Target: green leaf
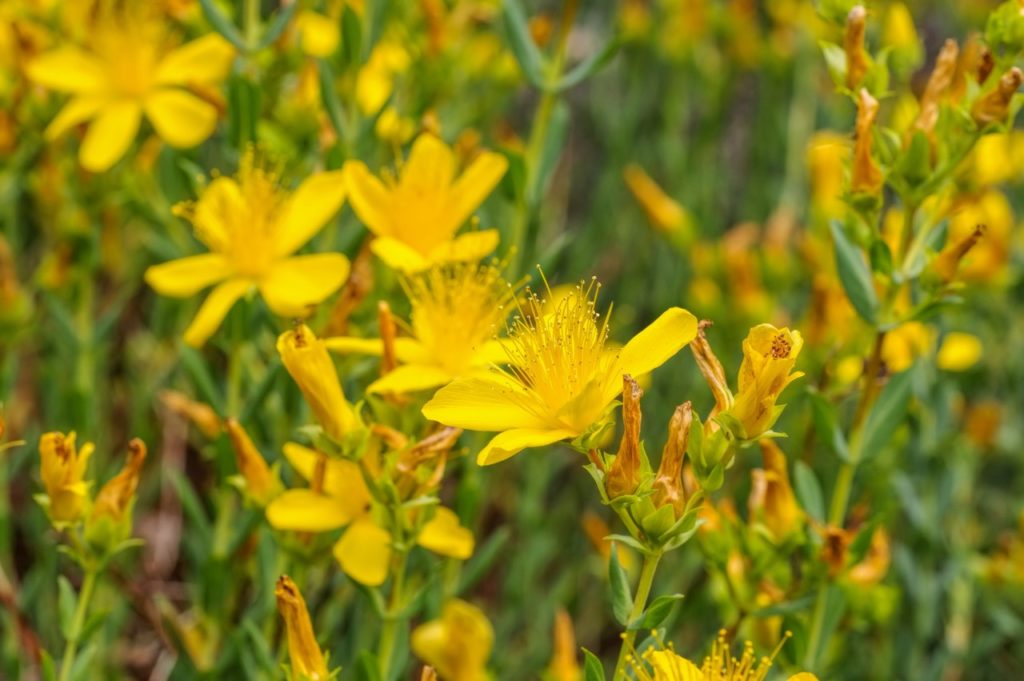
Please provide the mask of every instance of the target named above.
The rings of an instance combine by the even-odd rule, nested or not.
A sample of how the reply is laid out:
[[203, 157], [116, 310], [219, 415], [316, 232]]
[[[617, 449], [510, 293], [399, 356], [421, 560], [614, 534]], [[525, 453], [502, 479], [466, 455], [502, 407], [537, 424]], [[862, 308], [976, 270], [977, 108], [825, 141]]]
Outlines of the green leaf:
[[463, 567], [457, 592], [462, 593], [470, 589], [482, 578], [501, 555], [511, 536], [511, 530], [507, 527], [501, 527], [489, 536], [485, 542], [477, 548], [472, 557]]
[[360, 653], [354, 666], [354, 676], [357, 681], [382, 681], [379, 672], [379, 664], [375, 655], [368, 650], [363, 649]]
[[179, 352], [182, 366], [192, 380], [202, 399], [212, 406], [218, 414], [224, 415], [224, 401], [208, 368], [201, 354], [189, 346], [181, 345]]
[[617, 53], [620, 43], [616, 37], [606, 43], [602, 48], [580, 63], [563, 75], [557, 84], [555, 90], [561, 92], [578, 84], [608, 63]]
[[527, 81], [535, 87], [542, 89], [545, 87], [545, 60], [535, 44], [531, 35], [525, 13], [518, 0], [505, 0], [502, 4], [503, 15], [509, 46]]
[[319, 86], [323, 105], [330, 121], [339, 137], [345, 138], [346, 124], [344, 114], [336, 90], [332, 69], [326, 61], [321, 59], [318, 63]]
[[568, 133], [569, 125], [569, 109], [565, 102], [560, 101], [555, 104], [550, 122], [537, 163], [537, 168], [533, 169], [531, 186], [527, 187], [527, 203], [532, 206], [537, 205], [543, 196], [559, 159], [562, 153]]
[[891, 378], [870, 411], [864, 425], [863, 436], [855, 453], [855, 460], [859, 461], [876, 454], [887, 444], [896, 428], [902, 423], [910, 400], [912, 385], [913, 367]]
[[755, 617], [764, 618], [791, 614], [809, 609], [814, 603], [815, 599], [815, 595], [808, 595], [803, 597], [789, 601], [773, 604], [752, 613]]
[[877, 324], [879, 301], [874, 287], [871, 273], [860, 250], [849, 240], [841, 223], [833, 220], [830, 225], [835, 247], [835, 255], [838, 274], [844, 289], [853, 306], [863, 319], [873, 325]]
[[77, 607], [77, 595], [69, 580], [63, 576], [58, 576], [58, 610], [59, 622], [61, 633], [66, 640], [72, 640], [74, 637], [74, 618]]
[[293, 2], [283, 6], [283, 8], [278, 10], [268, 24], [256, 48], [258, 51], [269, 46], [279, 38], [290, 21], [300, 3], [298, 2]]
[[805, 511], [812, 517], [819, 521], [825, 521], [825, 509], [824, 498], [820, 484], [814, 472], [805, 462], [797, 460], [794, 466], [794, 476], [795, 492], [798, 500]]
[[839, 426], [835, 406], [816, 390], [809, 391], [815, 430], [817, 434], [842, 461], [850, 461], [849, 448], [844, 434]]
[[846, 89], [847, 60], [844, 49], [840, 46], [831, 42], [821, 41], [819, 44], [822, 50], [828, 72], [837, 89]]
[[887, 276], [891, 276], [893, 272], [893, 257], [890, 249], [887, 243], [881, 239], [876, 239], [871, 243], [870, 256], [871, 267], [873, 271]]
[[228, 17], [223, 14], [213, 0], [199, 0], [202, 9], [204, 14], [214, 30], [227, 40], [238, 49], [243, 52], [248, 52], [249, 47], [236, 26], [232, 23]]
[[624, 626], [628, 625], [633, 603], [628, 577], [617, 557], [617, 547], [613, 543], [609, 561], [609, 582], [613, 613], [617, 621]]
[[248, 423], [271, 391], [274, 386], [275, 380], [281, 372], [282, 364], [279, 357], [275, 357], [266, 368], [263, 375], [260, 379], [256, 386], [250, 393], [237, 418], [241, 423]]
[[360, 61], [362, 33], [362, 24], [359, 15], [354, 11], [349, 3], [345, 3], [345, 8], [342, 15], [342, 51], [344, 63], [350, 65], [358, 65]]
[[582, 651], [584, 655], [584, 677], [585, 681], [605, 681], [606, 678], [604, 668], [599, 658], [586, 648], [583, 648]]
[[650, 630], [655, 628], [663, 622], [671, 613], [678, 601], [685, 597], [681, 594], [672, 594], [657, 597], [640, 617], [629, 624], [627, 630], [631, 631]]
[[56, 666], [50, 654], [45, 649], [41, 649], [40, 652], [41, 658], [40, 658], [42, 677], [44, 681], [56, 681], [57, 677]]

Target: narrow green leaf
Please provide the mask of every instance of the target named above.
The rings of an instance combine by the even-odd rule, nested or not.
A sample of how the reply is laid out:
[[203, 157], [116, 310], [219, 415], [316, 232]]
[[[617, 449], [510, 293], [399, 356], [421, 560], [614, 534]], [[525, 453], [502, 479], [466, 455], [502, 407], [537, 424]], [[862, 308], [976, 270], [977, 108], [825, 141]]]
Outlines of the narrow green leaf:
[[238, 49], [243, 52], [247, 52], [249, 48], [237, 27], [232, 23], [228, 17], [223, 14], [213, 0], [199, 0], [202, 9], [204, 14], [214, 30], [227, 40]]
[[543, 196], [563, 150], [568, 133], [570, 119], [568, 106], [564, 102], [560, 101], [555, 104], [552, 116], [538, 161], [538, 167], [533, 170], [531, 186], [527, 187], [527, 201], [529, 205], [536, 206]]
[[510, 49], [518, 63], [527, 81], [534, 86], [541, 89], [545, 88], [545, 60], [533, 40], [524, 11], [520, 4], [519, 0], [504, 0], [502, 6], [504, 21]]
[[871, 272], [859, 248], [849, 240], [841, 223], [833, 221], [830, 225], [835, 247], [835, 255], [838, 274], [845, 291], [853, 306], [861, 317], [873, 325], [877, 324], [879, 303], [873, 283]]
[[656, 598], [641, 616], [629, 624], [627, 628], [630, 631], [647, 631], [655, 628], [663, 622], [671, 613], [678, 601], [685, 597], [681, 594], [673, 594], [660, 596]]
[[77, 595], [69, 580], [63, 576], [58, 576], [58, 610], [60, 630], [66, 641], [75, 637], [73, 632], [74, 616], [77, 606]]
[[609, 583], [613, 613], [617, 621], [624, 626], [628, 625], [630, 613], [633, 607], [631, 591], [628, 578], [617, 557], [617, 546], [613, 545], [609, 561]]
[[562, 76], [556, 87], [556, 91], [561, 92], [578, 84], [596, 72], [611, 60], [619, 50], [620, 42], [616, 37], [606, 43], [603, 47]]
[[878, 453], [888, 442], [896, 428], [902, 423], [910, 400], [912, 385], [913, 367], [892, 377], [871, 409], [865, 422], [863, 434], [860, 445], [854, 455], [857, 461], [861, 461]]
[[583, 647], [584, 661], [584, 677], [585, 681], [605, 681], [606, 678], [604, 668], [599, 658], [590, 651]]
[[813, 470], [803, 461], [797, 461], [794, 465], [794, 480], [796, 496], [804, 510], [812, 517], [819, 521], [825, 521], [825, 510], [824, 499], [820, 484]]
[[849, 447], [844, 434], [839, 426], [835, 406], [816, 390], [809, 391], [812, 408], [812, 414], [816, 433], [842, 461], [850, 461]]
[[277, 11], [267, 25], [265, 30], [258, 44], [256, 49], [260, 50], [269, 46], [279, 38], [290, 21], [300, 3], [298, 2], [292, 2]]
[[198, 351], [188, 346], [182, 345], [180, 349], [180, 357], [182, 366], [193, 382], [203, 400], [212, 406], [219, 414], [224, 415], [224, 401], [202, 356]]
[[344, 115], [336, 90], [333, 73], [329, 64], [324, 60], [318, 60], [319, 85], [323, 104], [334, 129], [338, 136], [344, 138], [346, 127]]

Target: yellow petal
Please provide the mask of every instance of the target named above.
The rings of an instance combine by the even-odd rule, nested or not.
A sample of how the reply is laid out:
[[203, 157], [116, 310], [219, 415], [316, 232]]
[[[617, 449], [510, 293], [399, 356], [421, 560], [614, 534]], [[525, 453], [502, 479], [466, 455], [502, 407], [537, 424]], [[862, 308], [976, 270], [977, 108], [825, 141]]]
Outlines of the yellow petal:
[[651, 650], [643, 656], [652, 666], [654, 673], [654, 679], [660, 681], [664, 680], [679, 681], [701, 681], [705, 678], [703, 673], [698, 667], [688, 660], [668, 650]]
[[157, 84], [168, 85], [187, 85], [191, 83], [215, 84], [223, 81], [228, 75], [235, 52], [234, 48], [218, 34], [212, 33], [177, 48], [166, 55], [159, 65], [155, 76]]
[[275, 249], [279, 255], [288, 255], [299, 249], [324, 227], [328, 220], [335, 216], [345, 200], [346, 188], [343, 171], [318, 172], [302, 182], [287, 201], [279, 231], [281, 235]]
[[354, 211], [361, 221], [370, 231], [379, 236], [386, 236], [392, 233], [390, 204], [391, 200], [391, 193], [385, 185], [369, 171], [365, 164], [360, 161], [349, 161], [344, 165], [343, 170], [350, 202]]
[[396, 239], [388, 237], [378, 237], [372, 241], [370, 247], [372, 252], [378, 256], [387, 266], [396, 271], [411, 274], [423, 271], [433, 263], [411, 247]]
[[276, 529], [306, 532], [324, 532], [339, 528], [351, 521], [352, 517], [343, 503], [337, 498], [316, 493], [308, 489], [292, 489], [284, 492], [273, 500], [266, 508], [267, 521]]
[[191, 220], [195, 227], [195, 235], [211, 249], [226, 252], [231, 247], [227, 225], [235, 216], [246, 213], [246, 201], [238, 184], [234, 179], [226, 176], [221, 176], [212, 180], [207, 186], [196, 203], [194, 213]]
[[252, 285], [250, 281], [242, 279], [232, 279], [218, 285], [206, 298], [189, 327], [185, 330], [184, 337], [185, 343], [193, 347], [198, 347], [204, 344], [216, 330], [234, 303], [246, 293]]
[[676, 306], [667, 310], [648, 326], [631, 339], [619, 352], [615, 375], [611, 376], [606, 395], [609, 399], [620, 391], [622, 374], [637, 376], [645, 374], [664, 363], [695, 338], [697, 330], [697, 320], [691, 313]]
[[818, 681], [818, 677], [812, 673], [806, 672], [801, 672], [796, 674], [789, 677], [787, 681]]
[[454, 378], [450, 373], [436, 366], [417, 364], [403, 364], [370, 384], [367, 389], [367, 393], [409, 393], [424, 390], [446, 384]]
[[938, 352], [936, 360], [939, 368], [948, 371], [964, 371], [974, 366], [981, 358], [983, 354], [983, 347], [979, 338], [971, 334], [959, 332], [951, 332], [946, 335]]
[[172, 146], [180, 148], [189, 148], [197, 145], [209, 137], [214, 131], [217, 121], [217, 110], [213, 105], [187, 92], [175, 89], [164, 89], [156, 91], [147, 97], [144, 105], [146, 114], [160, 138]]
[[460, 176], [451, 188], [452, 202], [449, 214], [455, 228], [464, 223], [494, 189], [506, 172], [508, 165], [507, 159], [499, 153], [484, 151], [479, 154]]
[[[322, 491], [336, 499], [351, 517], [356, 517], [366, 511], [371, 501], [371, 495], [366, 485], [358, 464], [345, 459], [327, 458]], [[307, 481], [312, 480], [319, 455], [315, 450], [293, 443], [286, 443], [283, 449], [285, 456], [293, 468]]]
[[429, 259], [430, 263], [449, 262], [459, 262], [479, 260], [494, 251], [500, 240], [500, 236], [497, 230], [492, 229], [467, 232], [450, 241], [443, 243], [432, 251]]
[[107, 89], [108, 79], [101, 62], [92, 55], [80, 49], [72, 47], [63, 47], [43, 54], [31, 62], [27, 68], [27, 76], [35, 82], [48, 88], [62, 92], [85, 93], [96, 93]]
[[[329, 350], [343, 354], [361, 354], [379, 356], [383, 355], [383, 344], [381, 339], [348, 337], [330, 337], [323, 340]], [[398, 360], [404, 363], [424, 363], [430, 359], [430, 353], [420, 342], [413, 338], [400, 337], [395, 339], [395, 353]]]
[[303, 10], [295, 20], [295, 27], [298, 33], [301, 49], [307, 54], [314, 57], [325, 58], [331, 55], [337, 50], [341, 37], [337, 23], [324, 15], [308, 10]]
[[77, 125], [93, 118], [108, 104], [110, 100], [102, 96], [83, 95], [72, 98], [60, 111], [46, 129], [45, 136], [47, 140], [53, 140]]
[[521, 428], [506, 431], [495, 436], [478, 455], [477, 461], [478, 465], [490, 465], [510, 458], [524, 449], [543, 446], [575, 437], [580, 433], [567, 429], [543, 429]]
[[341, 287], [347, 279], [350, 267], [348, 259], [343, 254], [331, 253], [323, 253], [290, 257], [275, 265], [268, 276], [260, 284], [260, 291], [268, 305], [276, 314], [288, 317], [308, 315], [310, 308], [318, 304]]
[[93, 172], [101, 172], [107, 170], [122, 157], [134, 140], [138, 129], [141, 117], [141, 108], [136, 101], [119, 101], [104, 108], [90, 125], [80, 149], [79, 156], [82, 166]]
[[219, 254], [210, 253], [186, 257], [151, 267], [146, 270], [144, 279], [152, 288], [162, 295], [183, 298], [192, 296], [203, 289], [228, 277], [231, 273], [231, 266], [225, 257]]
[[485, 342], [483, 345], [476, 349], [476, 354], [474, 355], [473, 364], [477, 365], [506, 364], [510, 363], [511, 358], [506, 347], [507, 339], [494, 339]]
[[368, 517], [364, 517], [351, 525], [335, 545], [333, 552], [344, 572], [357, 582], [369, 586], [379, 586], [386, 580], [392, 552], [390, 534]]
[[461, 526], [458, 517], [452, 510], [442, 507], [438, 507], [433, 518], [424, 525], [417, 539], [417, 543], [425, 548], [438, 554], [464, 560], [468, 559], [472, 554], [474, 547], [474, 540], [472, 532], [466, 528]]
[[455, 158], [448, 146], [437, 137], [429, 133], [424, 133], [417, 138], [401, 171], [401, 184], [405, 187], [413, 188], [423, 195], [438, 195], [448, 191], [454, 177], [455, 167]]
[[440, 389], [422, 410], [425, 417], [445, 425], [480, 431], [498, 431], [512, 429], [542, 429], [547, 425], [546, 421], [529, 409], [531, 395], [515, 382], [493, 372], [487, 378], [473, 377], [460, 378]]

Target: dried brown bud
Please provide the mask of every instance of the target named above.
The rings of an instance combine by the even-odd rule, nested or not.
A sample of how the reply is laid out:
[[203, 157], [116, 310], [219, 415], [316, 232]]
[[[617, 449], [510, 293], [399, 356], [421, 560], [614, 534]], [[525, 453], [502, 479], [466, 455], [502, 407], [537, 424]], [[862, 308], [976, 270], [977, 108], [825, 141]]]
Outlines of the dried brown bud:
[[1000, 79], [996, 88], [978, 99], [972, 108], [971, 113], [972, 117], [979, 127], [983, 127], [993, 123], [1000, 123], [1006, 121], [1010, 102], [1013, 96], [1024, 81], [1024, 73], [1017, 67], [1011, 67]]
[[398, 366], [395, 347], [395, 341], [397, 334], [396, 325], [388, 303], [382, 300], [378, 302], [378, 314], [379, 330], [383, 348], [380, 366], [380, 372], [382, 376], [394, 370]]
[[977, 65], [976, 77], [977, 83], [983, 85], [987, 80], [989, 76], [995, 68], [995, 58], [991, 51], [982, 46], [979, 61]]
[[142, 440], [136, 438], [130, 441], [127, 461], [121, 471], [101, 488], [94, 503], [91, 516], [93, 520], [103, 517], [109, 517], [117, 521], [121, 520], [135, 496], [140, 474], [147, 452], [146, 447]]
[[846, 86], [852, 90], [856, 89], [861, 83], [869, 68], [869, 58], [864, 47], [867, 15], [866, 9], [860, 5], [856, 5], [850, 11], [847, 17], [844, 36], [844, 48], [847, 63]]
[[960, 262], [982, 237], [986, 230], [985, 225], [978, 224], [972, 233], [957, 243], [943, 250], [935, 260], [932, 266], [934, 271], [942, 281], [948, 283], [954, 279]]
[[207, 404], [193, 400], [182, 393], [166, 389], [159, 394], [160, 399], [167, 409], [177, 415], [186, 419], [199, 429], [205, 437], [212, 440], [218, 437], [222, 428], [220, 418], [214, 409]]
[[677, 518], [681, 516], [684, 509], [687, 497], [683, 479], [683, 464], [687, 448], [692, 421], [692, 406], [689, 401], [676, 408], [670, 421], [668, 438], [665, 445], [654, 484], [654, 504], [659, 507], [671, 504], [675, 510]]
[[935, 66], [930, 76], [924, 92], [921, 98], [919, 114], [913, 126], [931, 136], [938, 118], [941, 99], [953, 82], [956, 72], [959, 53], [959, 47], [956, 41], [948, 38], [937, 57]]
[[619, 449], [609, 469], [605, 482], [607, 492], [610, 498], [614, 498], [633, 493], [639, 484], [640, 456], [640, 437], [641, 415], [640, 402], [643, 392], [639, 385], [629, 374], [623, 376], [623, 397], [622, 414], [624, 429]]
[[711, 348], [705, 336], [705, 329], [713, 324], [708, 320], [703, 320], [699, 323], [697, 336], [690, 344], [690, 348], [693, 353], [700, 370], [715, 397], [716, 405], [710, 416], [726, 410], [732, 405], [733, 396], [729, 388], [723, 367]]
[[861, 88], [858, 99], [858, 110], [855, 129], [856, 135], [851, 183], [851, 190], [855, 193], [876, 193], [881, 187], [883, 180], [882, 173], [872, 157], [872, 129], [878, 113], [879, 103], [867, 90]]

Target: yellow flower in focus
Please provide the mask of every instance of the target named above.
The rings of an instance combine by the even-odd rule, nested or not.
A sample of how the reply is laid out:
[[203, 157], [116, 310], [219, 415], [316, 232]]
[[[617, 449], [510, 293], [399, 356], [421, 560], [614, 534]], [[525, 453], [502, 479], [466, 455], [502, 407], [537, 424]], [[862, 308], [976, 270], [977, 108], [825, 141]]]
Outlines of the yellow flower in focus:
[[641, 168], [633, 163], [624, 168], [623, 176], [626, 184], [654, 227], [665, 234], [683, 233], [688, 235], [692, 230], [692, 218], [680, 204], [667, 195], [657, 183]]
[[[412, 337], [395, 338], [395, 354], [401, 364], [366, 388], [371, 393], [412, 392], [444, 385], [459, 377], [485, 373], [490, 366], [508, 360], [502, 342], [494, 337], [505, 321], [516, 291], [503, 279], [499, 267], [467, 262], [438, 265], [423, 273], [405, 278], [403, 284], [412, 307], [409, 327]], [[381, 355], [384, 349], [382, 340], [341, 337], [325, 339], [325, 344], [332, 351]]]
[[936, 361], [938, 367], [943, 370], [956, 372], [965, 371], [976, 365], [983, 355], [984, 350], [979, 338], [972, 334], [960, 332], [951, 332], [946, 335], [941, 344], [937, 354]]
[[802, 376], [803, 372], [790, 373], [803, 346], [803, 340], [799, 331], [791, 331], [787, 328], [777, 328], [770, 324], [762, 324], [752, 328], [743, 344], [744, 358], [739, 372], [738, 389], [733, 405], [725, 412], [735, 419], [742, 428], [742, 436], [747, 439], [755, 439], [771, 428], [781, 412], [782, 406], [776, 406], [776, 399], [789, 383]]
[[411, 647], [417, 656], [436, 669], [440, 677], [446, 681], [484, 681], [488, 678], [486, 667], [494, 642], [494, 631], [489, 621], [480, 609], [462, 600], [452, 599], [445, 604], [440, 618], [421, 625], [414, 630], [411, 637]]
[[299, 37], [299, 45], [303, 52], [312, 57], [325, 58], [333, 54], [338, 48], [341, 38], [338, 20], [310, 10], [301, 10], [294, 21], [294, 27]]
[[88, 31], [86, 47], [66, 44], [42, 55], [28, 65], [29, 79], [47, 88], [73, 96], [47, 128], [45, 137], [52, 140], [78, 125], [91, 121], [79, 151], [81, 165], [92, 172], [104, 172], [120, 159], [134, 140], [144, 114], [162, 140], [174, 147], [185, 148], [195, 146], [210, 136], [216, 126], [218, 110], [202, 93], [204, 89], [217, 86], [226, 78], [235, 53], [231, 45], [217, 34], [211, 34], [179, 46], [159, 19], [148, 12], [100, 12]]
[[194, 225], [196, 236], [212, 251], [207, 254], [186, 257], [149, 268], [145, 274], [146, 283], [163, 295], [181, 298], [191, 297], [208, 286], [217, 285], [203, 303], [184, 335], [185, 343], [200, 347], [213, 334], [236, 301], [253, 289], [258, 289], [272, 312], [284, 317], [301, 317], [343, 285], [348, 275], [350, 261], [339, 253], [292, 255], [319, 232], [341, 207], [345, 197], [345, 184], [340, 171], [314, 173], [291, 192], [280, 189], [272, 173], [258, 166], [252, 152], [245, 154], [237, 178], [217, 177], [203, 191], [197, 202], [179, 208], [179, 212]]
[[334, 365], [327, 350], [325, 342], [317, 337], [306, 325], [299, 325], [295, 329], [281, 334], [277, 342], [277, 349], [286, 369], [298, 385], [317, 420], [330, 438], [340, 443], [346, 435], [359, 427], [359, 419], [345, 397]]
[[881, 356], [888, 370], [893, 373], [899, 373], [909, 368], [916, 359], [929, 352], [932, 346], [934, 334], [928, 326], [919, 322], [906, 322], [886, 334], [883, 340]]
[[602, 321], [595, 305], [599, 287], [593, 280], [589, 286], [579, 285], [550, 312], [544, 313], [545, 302], [533, 294], [525, 303], [521, 316], [515, 320], [507, 343], [509, 370], [494, 369], [486, 376], [461, 377], [442, 389], [422, 408], [425, 417], [444, 424], [478, 431], [501, 431], [480, 451], [477, 462], [484, 466], [506, 459], [527, 448], [539, 447], [580, 436], [604, 418], [621, 391], [623, 374], [644, 375], [665, 362], [696, 337], [697, 319], [682, 308], [671, 308], [621, 348], [608, 348], [608, 316]]
[[76, 450], [76, 436], [74, 432], [65, 435], [58, 432], [51, 432], [43, 435], [40, 440], [39, 449], [41, 460], [40, 475], [49, 500], [48, 513], [51, 520], [56, 524], [64, 524], [73, 523], [79, 519], [83, 512], [87, 496], [88, 484], [83, 480], [88, 461], [94, 450], [92, 443], [85, 443], [80, 450]]
[[326, 681], [329, 677], [329, 671], [323, 653], [316, 640], [306, 603], [301, 593], [293, 581], [288, 576], [282, 575], [277, 582], [275, 592], [278, 611], [284, 621], [291, 667], [290, 681]]
[[[710, 655], [705, 658], [700, 666], [675, 653], [671, 648], [650, 649], [641, 656], [650, 669], [633, 660], [633, 668], [638, 681], [765, 681], [784, 640], [790, 637], [788, 633], [770, 657], [757, 658], [751, 643], [747, 643], [740, 658], [733, 657], [723, 629], [714, 643]], [[817, 681], [817, 677], [807, 672], [802, 672], [788, 677], [788, 681]]]
[[474, 231], [456, 237], [456, 233], [486, 198], [505, 174], [508, 165], [504, 155], [484, 150], [456, 178], [456, 159], [451, 148], [435, 136], [425, 132], [415, 140], [408, 158], [396, 177], [386, 174], [378, 179], [360, 160], [347, 161], [344, 171], [352, 207], [362, 222], [377, 236], [370, 248], [391, 268], [406, 272], [418, 272], [440, 262], [478, 260], [495, 250], [499, 239], [497, 230]]
[[[320, 492], [310, 489], [291, 489], [276, 497], [266, 508], [267, 521], [276, 529], [303, 532], [325, 532], [345, 527], [345, 531], [334, 546], [333, 553], [345, 573], [360, 584], [379, 587], [386, 580], [393, 553], [392, 534], [375, 519], [371, 506], [372, 498], [358, 464], [344, 459], [329, 458], [320, 452], [289, 442], [284, 448], [285, 456], [294, 469], [305, 479], [315, 483], [319, 476]], [[471, 532], [460, 525], [455, 512], [440, 506], [435, 508], [433, 516], [420, 527], [414, 539], [417, 544], [435, 553], [464, 560], [473, 554], [474, 540]]]

